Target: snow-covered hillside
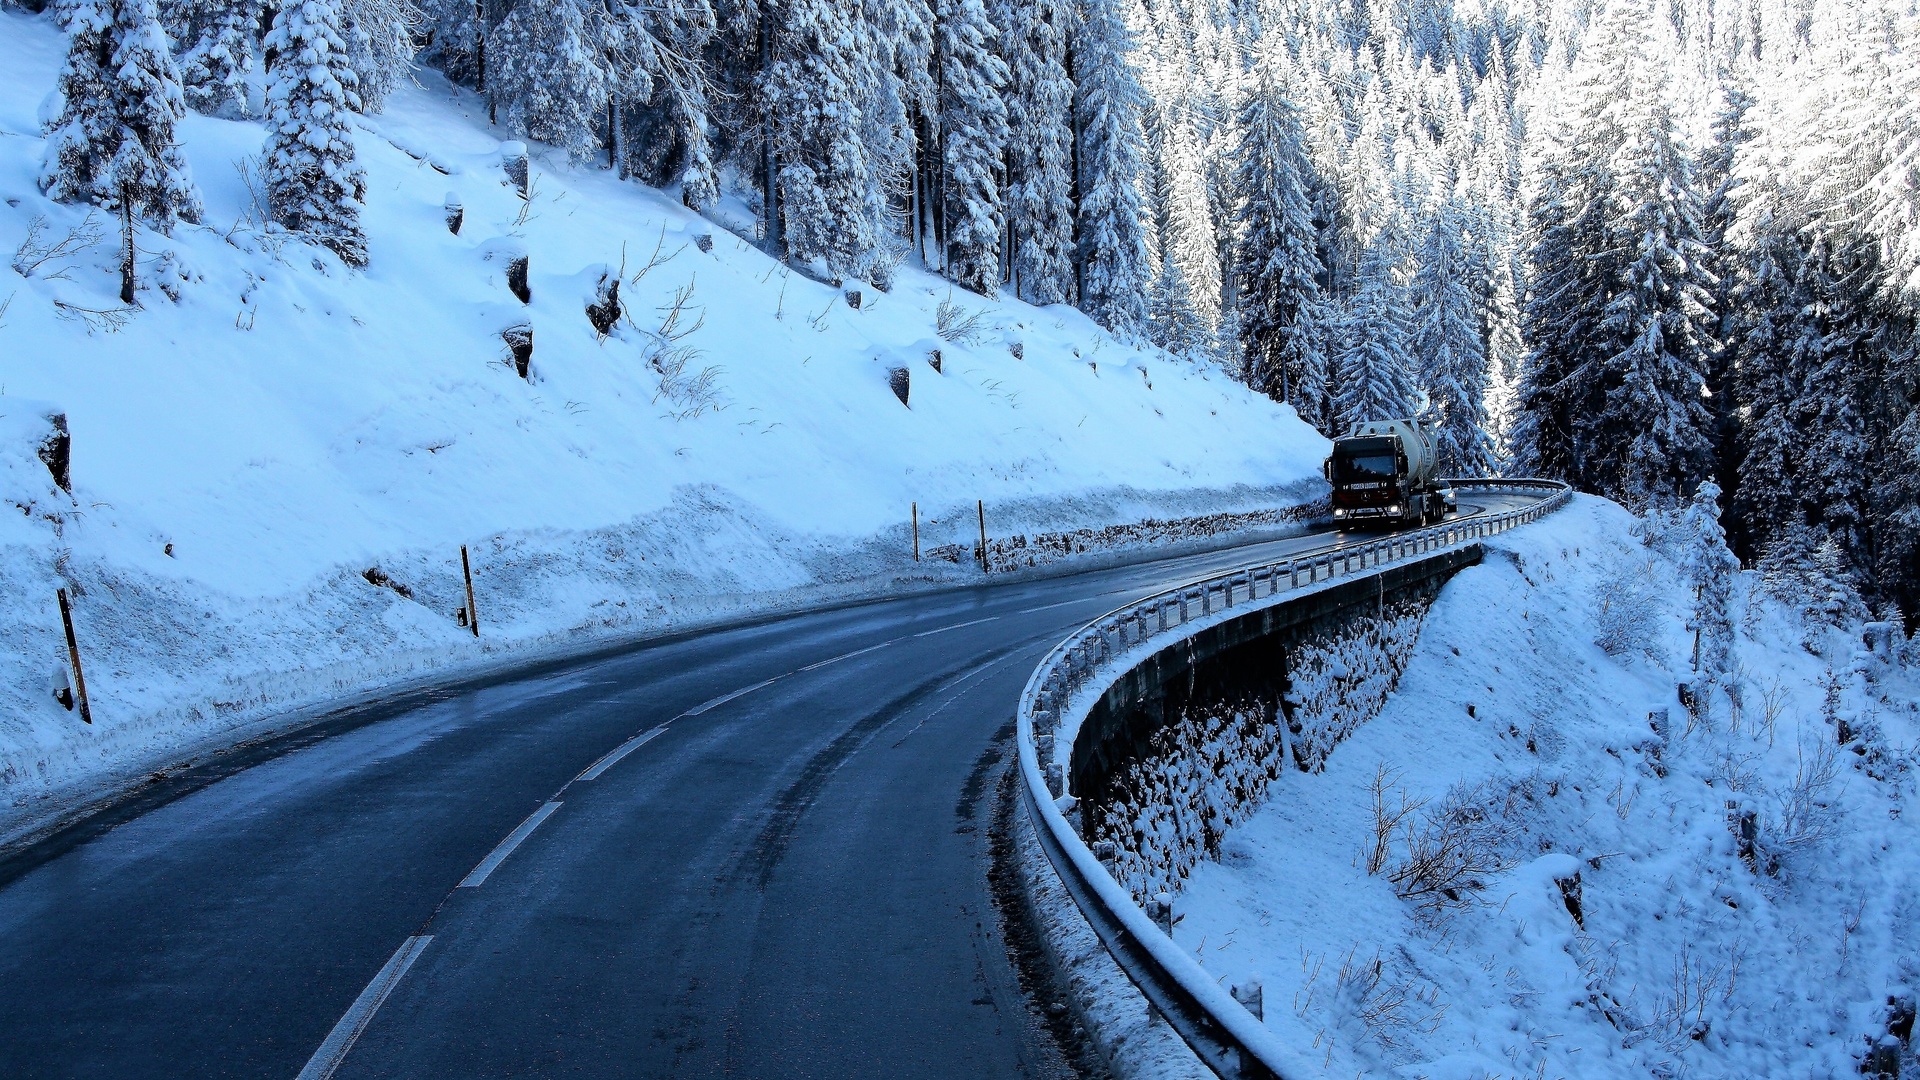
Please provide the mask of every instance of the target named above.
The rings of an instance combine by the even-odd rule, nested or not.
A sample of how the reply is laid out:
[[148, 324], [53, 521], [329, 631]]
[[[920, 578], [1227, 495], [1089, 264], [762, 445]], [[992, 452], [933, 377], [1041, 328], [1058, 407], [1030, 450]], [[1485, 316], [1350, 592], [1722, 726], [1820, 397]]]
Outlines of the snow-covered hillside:
[[[0, 810], [241, 731], [261, 717], [422, 672], [460, 669], [767, 608], [967, 579], [968, 566], [912, 562], [908, 507], [919, 503], [922, 548], [972, 542], [980, 499], [993, 536], [1280, 506], [1316, 498], [1325, 442], [1290, 413], [1210, 369], [1116, 343], [1075, 310], [987, 300], [905, 267], [887, 294], [856, 281], [837, 289], [786, 271], [722, 226], [751, 221], [736, 203], [699, 217], [658, 192], [534, 149], [530, 199], [524, 202], [502, 168], [502, 140], [473, 99], [426, 71], [358, 125], [358, 156], [368, 171], [369, 269], [351, 273], [332, 254], [265, 235], [247, 180], [265, 138], [262, 126], [189, 115], [180, 132], [206, 208], [203, 225], [139, 234], [140, 310], [117, 313], [116, 221], [47, 201], [37, 187], [42, 124], [65, 44], [52, 19], [0, 10], [0, 248], [14, 265], [0, 274], [0, 500], [17, 511], [0, 518]], [[84, 729], [48, 692], [65, 653], [54, 591], [72, 591], [96, 725]], [[72, 436], [72, 495], [59, 491], [35, 453], [47, 412], [64, 413]], [[618, 276], [625, 317], [602, 339], [585, 313], [606, 273]], [[470, 545], [484, 635], [476, 643], [459, 625], [461, 544]], [[533, 329], [530, 378], [517, 375], [501, 333], [521, 323]], [[509, 291], [508, 264], [526, 254], [530, 304]], [[76, 249], [33, 264], [36, 253], [73, 235]], [[896, 397], [894, 368], [906, 371], [908, 407]], [[943, 304], [949, 321], [978, 323], [937, 336]], [[450, 202], [464, 211], [457, 236], [446, 225]], [[367, 580], [374, 567], [407, 593]]]
[[[1333, 1074], [1466, 1080], [1489, 1077], [1835, 1077], [1861, 1074], [1860, 1057], [1888, 1032], [1889, 1000], [1920, 991], [1920, 942], [1914, 935], [1913, 749], [1920, 727], [1904, 638], [1883, 633], [1875, 650], [1749, 592], [1754, 574], [1741, 575], [1733, 672], [1740, 708], [1720, 693], [1693, 719], [1675, 689], [1690, 677], [1692, 597], [1673, 559], [1634, 537], [1635, 519], [1612, 504], [1581, 496], [1567, 509], [1492, 542], [1486, 563], [1458, 574], [1430, 610], [1399, 687], [1379, 714], [1332, 752], [1321, 774], [1286, 771], [1255, 816], [1227, 833], [1219, 860], [1198, 865], [1177, 902], [1176, 938], [1230, 985], [1263, 984], [1266, 1023]], [[1386, 836], [1375, 874], [1368, 871], [1377, 829]], [[1445, 876], [1454, 891], [1420, 892]]]

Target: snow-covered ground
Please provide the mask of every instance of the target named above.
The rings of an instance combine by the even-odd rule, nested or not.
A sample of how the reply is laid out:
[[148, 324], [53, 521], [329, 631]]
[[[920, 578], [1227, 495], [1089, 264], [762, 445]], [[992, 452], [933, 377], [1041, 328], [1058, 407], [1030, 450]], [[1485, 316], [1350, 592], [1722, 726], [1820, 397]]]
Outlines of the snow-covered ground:
[[[1913, 884], [1920, 876], [1914, 821], [1904, 813], [1919, 722], [1911, 674], [1836, 632], [1818, 655], [1803, 646], [1798, 616], [1742, 594], [1736, 664], [1743, 706], [1736, 716], [1723, 695], [1694, 723], [1676, 697], [1691, 665], [1690, 596], [1671, 560], [1632, 536], [1633, 518], [1612, 504], [1583, 496], [1545, 520], [1490, 541], [1487, 561], [1454, 577], [1427, 615], [1409, 665], [1384, 709], [1332, 752], [1321, 774], [1285, 771], [1258, 812], [1226, 835], [1219, 860], [1200, 864], [1177, 899], [1175, 938], [1229, 985], [1263, 984], [1266, 1024], [1325, 1064], [1326, 1075], [1476, 1080], [1497, 1077], [1819, 1077], [1857, 1075], [1869, 1039], [1886, 1034], [1888, 999], [1920, 990]], [[1408, 862], [1408, 835], [1434, 840], [1443, 819], [1480, 868], [1457, 897], [1402, 898], [1390, 877]], [[1645, 642], [1611, 655], [1594, 643], [1601, 623], [1638, 595], [1651, 600]], [[1408, 805], [1377, 874], [1367, 872], [1379, 805], [1389, 820]], [[1842, 747], [1837, 718], [1855, 739]]]
[[[350, 273], [331, 255], [263, 235], [245, 177], [265, 138], [260, 125], [190, 116], [181, 131], [206, 207], [204, 225], [139, 235], [140, 309], [116, 329], [117, 289], [114, 222], [96, 218], [98, 239], [34, 266], [12, 255], [38, 226], [40, 247], [85, 229], [87, 208], [49, 203], [38, 193], [39, 123], [65, 47], [51, 19], [0, 10], [0, 252], [21, 267], [0, 268], [0, 491], [0, 600], [0, 814], [238, 735], [263, 718], [425, 673], [457, 671], [774, 608], [971, 579], [967, 564], [912, 562], [909, 507], [918, 502], [923, 549], [973, 542], [979, 499], [994, 537], [1285, 506], [1318, 497], [1325, 442], [1282, 408], [1209, 369], [1116, 343], [1073, 309], [984, 300], [905, 267], [887, 294], [855, 281], [859, 308], [840, 290], [785, 271], [738, 237], [659, 192], [533, 151], [532, 198], [524, 203], [501, 169], [502, 141], [474, 99], [427, 72], [361, 125], [356, 144], [368, 174], [369, 269]], [[52, 700], [48, 681], [65, 654], [54, 595], [71, 590], [96, 723], [87, 729]], [[57, 491], [36, 453], [47, 412], [64, 413], [72, 434], [72, 494]], [[601, 339], [584, 312], [605, 272], [621, 275], [625, 320]], [[471, 547], [483, 634], [477, 643], [459, 625], [461, 544]], [[534, 329], [531, 380], [516, 375], [500, 333], [523, 321]], [[520, 252], [530, 259], [530, 304], [509, 293], [506, 266]], [[975, 332], [937, 337], [941, 305]], [[751, 220], [736, 202], [713, 215], [738, 229]], [[889, 385], [895, 367], [910, 373], [906, 408]], [[445, 225], [450, 200], [465, 211], [458, 236]]]

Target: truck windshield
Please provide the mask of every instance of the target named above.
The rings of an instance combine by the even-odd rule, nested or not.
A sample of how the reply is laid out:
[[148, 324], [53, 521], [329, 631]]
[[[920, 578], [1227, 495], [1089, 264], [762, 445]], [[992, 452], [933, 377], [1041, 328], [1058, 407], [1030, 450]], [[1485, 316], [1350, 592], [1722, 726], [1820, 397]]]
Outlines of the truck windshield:
[[1395, 478], [1397, 458], [1392, 440], [1384, 438], [1353, 439], [1337, 446], [1333, 455], [1333, 482], [1338, 483], [1364, 483]]
[[1393, 478], [1395, 474], [1395, 458], [1390, 454], [1375, 455], [1335, 456], [1335, 482], [1363, 482]]

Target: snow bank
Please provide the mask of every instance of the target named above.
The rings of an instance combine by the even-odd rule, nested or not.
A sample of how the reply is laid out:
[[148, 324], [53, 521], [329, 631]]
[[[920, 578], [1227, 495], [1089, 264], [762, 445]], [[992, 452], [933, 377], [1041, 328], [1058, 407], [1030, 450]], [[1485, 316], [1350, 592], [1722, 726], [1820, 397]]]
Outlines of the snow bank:
[[[1118, 344], [1073, 310], [985, 300], [907, 268], [887, 294], [857, 281], [836, 289], [785, 271], [740, 239], [655, 191], [534, 152], [533, 198], [524, 203], [500, 166], [502, 143], [475, 98], [424, 72], [356, 133], [368, 177], [369, 270], [351, 274], [333, 256], [261, 233], [248, 178], [265, 137], [259, 125], [190, 117], [180, 130], [207, 207], [206, 225], [140, 236], [141, 311], [118, 315], [111, 228], [87, 243], [87, 208], [50, 204], [37, 193], [38, 105], [54, 83], [64, 43], [49, 19], [0, 10], [0, 255], [81, 233], [79, 251], [0, 272], [0, 508], [0, 592], [0, 807], [233, 738], [260, 718], [421, 673], [455, 671], [782, 606], [970, 579], [970, 566], [912, 562], [908, 507], [918, 502], [923, 549], [973, 542], [980, 499], [993, 537], [1095, 529], [1153, 518], [1263, 512], [1316, 497], [1324, 442], [1290, 414], [1210, 369]], [[63, 654], [53, 592], [72, 591], [97, 725], [85, 730], [50, 697], [48, 679]], [[36, 454], [46, 413], [65, 414], [72, 437], [71, 494], [57, 489]], [[460, 545], [471, 547], [483, 635], [477, 643], [457, 625]], [[586, 310], [605, 301], [607, 269], [618, 273], [624, 317], [602, 337]], [[531, 327], [530, 379], [518, 376], [504, 332]], [[944, 304], [949, 320], [981, 312], [984, 329], [952, 341], [936, 335]], [[512, 289], [524, 254], [526, 303]], [[714, 216], [750, 221], [736, 202]]]
[[[1326, 1062], [1329, 1075], [1451, 1078], [1858, 1076], [1858, 1055], [1886, 1031], [1888, 997], [1914, 994], [1920, 971], [1911, 885], [1920, 873], [1920, 848], [1903, 804], [1912, 794], [1911, 749], [1920, 733], [1912, 676], [1836, 637], [1826, 659], [1802, 649], [1795, 617], [1769, 602], [1751, 610], [1737, 648], [1743, 707], [1736, 719], [1723, 695], [1695, 722], [1677, 699], [1691, 657], [1690, 596], [1671, 562], [1630, 535], [1631, 517], [1611, 504], [1582, 496], [1554, 516], [1488, 542], [1489, 558], [1452, 579], [1432, 608], [1396, 694], [1328, 757], [1324, 774], [1283, 773], [1260, 812], [1227, 834], [1218, 861], [1200, 864], [1177, 901], [1175, 938], [1228, 984], [1263, 983], [1267, 1025]], [[1407, 826], [1430, 842], [1442, 824], [1469, 838], [1496, 867], [1459, 898], [1401, 899], [1388, 876], [1408, 859]], [[1610, 576], [1642, 578], [1656, 607], [1646, 637], [1612, 656], [1594, 643]], [[1383, 872], [1367, 874], [1378, 786], [1388, 811], [1425, 800], [1395, 833]], [[1822, 717], [1829, 666], [1838, 674], [1833, 705]], [[1854, 740], [1841, 747], [1836, 716]]]

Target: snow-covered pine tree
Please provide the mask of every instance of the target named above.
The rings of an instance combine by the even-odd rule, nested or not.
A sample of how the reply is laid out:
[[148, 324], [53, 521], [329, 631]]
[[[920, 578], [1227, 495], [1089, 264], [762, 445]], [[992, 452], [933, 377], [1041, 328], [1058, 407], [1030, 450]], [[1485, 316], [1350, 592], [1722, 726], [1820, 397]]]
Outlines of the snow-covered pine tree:
[[1068, 40], [1076, 14], [1074, 6], [1061, 0], [1000, 0], [993, 13], [1001, 25], [1010, 78], [1005, 96], [1009, 114], [1007, 201], [1012, 283], [1017, 296], [1036, 305], [1063, 303], [1074, 299], [1072, 168], [1074, 154], [1072, 113], [1074, 88], [1065, 66]]
[[1702, 398], [1706, 359], [1713, 348], [1710, 277], [1702, 265], [1701, 202], [1693, 171], [1644, 12], [1629, 2], [1615, 2], [1587, 43], [1568, 110], [1548, 152], [1534, 208], [1534, 284], [1525, 317], [1532, 350], [1519, 394], [1516, 448], [1526, 468], [1613, 497], [1636, 509], [1675, 506], [1712, 467], [1711, 421]]
[[609, 158], [625, 178], [630, 173], [655, 186], [679, 185], [683, 203], [694, 210], [708, 207], [718, 196], [718, 176], [710, 132], [711, 89], [708, 69], [697, 61], [714, 39], [718, 29], [715, 12], [708, 0], [670, 0], [642, 5], [621, 0], [609, 6], [605, 47], [615, 77], [605, 130]]
[[1222, 284], [1219, 245], [1200, 137], [1191, 119], [1174, 110], [1162, 109], [1156, 128], [1160, 130], [1156, 201], [1161, 261], [1179, 265], [1178, 279], [1199, 336], [1198, 356], [1218, 354], [1216, 335], [1221, 315]]
[[1722, 322], [1731, 401], [1728, 412], [1734, 419], [1732, 457], [1738, 462], [1727, 529], [1736, 552], [1754, 561], [1803, 516], [1796, 480], [1804, 445], [1796, 426], [1806, 371], [1819, 357], [1818, 335], [1804, 332], [1801, 323], [1814, 304], [1800, 282], [1802, 201], [1790, 161], [1796, 154], [1777, 102], [1757, 103], [1744, 119], [1753, 128], [1733, 156], [1725, 192], [1729, 218], [1724, 236], [1725, 310]]
[[1152, 341], [1170, 353], [1191, 359], [1208, 356], [1211, 337], [1195, 308], [1190, 286], [1179, 262], [1166, 256], [1163, 250], [1158, 273], [1154, 277], [1150, 298], [1150, 317], [1149, 336]]
[[436, 66], [454, 81], [484, 89], [482, 74], [484, 51], [484, 5], [473, 0], [418, 0], [420, 20], [419, 39], [421, 43], [418, 57], [421, 62]]
[[1465, 208], [1451, 191], [1440, 195], [1438, 209], [1429, 222], [1410, 287], [1413, 322], [1410, 346], [1427, 394], [1427, 411], [1435, 426], [1439, 469], [1447, 476], [1484, 476], [1493, 473], [1493, 444], [1487, 432], [1488, 367], [1482, 334], [1482, 316], [1470, 286], [1470, 265], [1464, 232]]
[[1000, 95], [1007, 79], [1007, 66], [992, 50], [998, 35], [981, 0], [940, 0], [936, 19], [940, 73], [940, 120], [944, 154], [943, 198], [946, 227], [946, 275], [958, 285], [988, 296], [996, 295], [1001, 279], [1001, 244], [1006, 214], [1002, 191], [1008, 129], [1007, 111]]
[[238, 120], [250, 114], [247, 79], [256, 62], [255, 45], [262, 6], [255, 0], [209, 0], [202, 12], [196, 38], [179, 60], [185, 102], [198, 112]]
[[584, 162], [596, 153], [604, 111], [617, 79], [606, 56], [607, 28], [603, 23], [604, 5], [598, 0], [547, 0], [515, 6], [489, 36], [489, 88], [502, 123], [512, 131], [562, 149], [576, 162]]
[[1714, 90], [1719, 99], [1711, 127], [1710, 140], [1699, 156], [1698, 185], [1704, 197], [1701, 234], [1703, 266], [1712, 278], [1712, 305], [1715, 315], [1714, 334], [1721, 347], [1711, 351], [1704, 374], [1708, 395], [1708, 410], [1713, 419], [1714, 471], [1738, 493], [1738, 416], [1735, 410], [1732, 363], [1736, 350], [1729, 342], [1737, 327], [1734, 293], [1739, 276], [1736, 257], [1729, 252], [1727, 235], [1738, 206], [1732, 191], [1741, 181], [1732, 168], [1736, 150], [1751, 134], [1744, 118], [1754, 99], [1744, 84], [1744, 73], [1726, 72]]
[[262, 173], [270, 215], [280, 227], [329, 248], [350, 266], [364, 266], [369, 258], [360, 216], [365, 196], [365, 173], [357, 161], [349, 115], [358, 109], [357, 82], [338, 32], [339, 12], [335, 0], [287, 0], [276, 14], [264, 46], [275, 59], [268, 72], [267, 100], [269, 133]]
[[1327, 430], [1327, 361], [1321, 349], [1322, 329], [1317, 323], [1326, 313], [1317, 281], [1325, 271], [1317, 247], [1318, 232], [1309, 191], [1313, 183], [1299, 112], [1287, 90], [1285, 45], [1270, 41], [1260, 49], [1239, 115], [1234, 150], [1235, 178], [1233, 278], [1239, 319], [1238, 326], [1246, 382], [1257, 390], [1292, 405], [1303, 420]]
[[1628, 256], [1601, 319], [1609, 351], [1601, 407], [1591, 417], [1595, 435], [1581, 480], [1633, 507], [1676, 506], [1711, 471], [1714, 462], [1713, 423], [1705, 404], [1705, 372], [1714, 349], [1711, 272], [1703, 265], [1702, 202], [1679, 122], [1658, 83], [1642, 86], [1624, 145], [1612, 164], [1617, 176], [1613, 250]]
[[783, 0], [765, 5], [759, 20], [767, 61], [756, 78], [755, 103], [768, 124], [778, 220], [773, 228], [788, 258], [819, 265], [834, 276], [858, 275], [868, 269], [880, 238], [868, 196], [873, 174], [863, 133], [865, 122], [859, 103], [868, 73], [861, 35], [857, 35], [853, 12], [828, 0]]
[[1332, 403], [1334, 430], [1346, 431], [1352, 423], [1415, 416], [1420, 404], [1407, 350], [1405, 303], [1400, 286], [1395, 282], [1397, 239], [1390, 230], [1377, 238], [1362, 257], [1358, 270], [1359, 280], [1336, 327]]
[[202, 208], [174, 128], [185, 112], [182, 88], [153, 0], [65, 0], [58, 13], [69, 34], [69, 51], [58, 84], [63, 108], [48, 130], [39, 184], [49, 197], [59, 201], [84, 201], [127, 214], [165, 232], [176, 219], [197, 222]]
[[1734, 635], [1733, 603], [1735, 579], [1741, 565], [1728, 546], [1720, 520], [1720, 487], [1709, 479], [1698, 486], [1682, 519], [1686, 546], [1683, 555], [1683, 568], [1694, 593], [1694, 611], [1691, 623], [1695, 636], [1694, 670], [1699, 681], [1730, 689]]
[[1132, 38], [1120, 0], [1088, 0], [1072, 47], [1078, 92], [1080, 203], [1078, 209], [1080, 305], [1088, 315], [1124, 340], [1138, 340], [1146, 331], [1149, 318], [1147, 296], [1151, 270], [1142, 200], [1143, 98], [1131, 60]]

